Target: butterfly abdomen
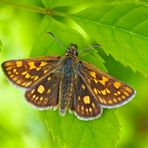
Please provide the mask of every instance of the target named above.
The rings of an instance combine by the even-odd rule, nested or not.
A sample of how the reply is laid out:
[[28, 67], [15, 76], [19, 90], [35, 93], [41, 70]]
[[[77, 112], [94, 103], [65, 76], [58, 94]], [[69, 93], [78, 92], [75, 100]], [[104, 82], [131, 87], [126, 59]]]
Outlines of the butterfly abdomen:
[[73, 61], [74, 63], [73, 59], [69, 58], [67, 58], [64, 60], [64, 64], [60, 71], [61, 71], [62, 75], [63, 75], [60, 85], [59, 101], [59, 110], [62, 115], [64, 115], [67, 109], [68, 109], [73, 96], [73, 82], [74, 76]]

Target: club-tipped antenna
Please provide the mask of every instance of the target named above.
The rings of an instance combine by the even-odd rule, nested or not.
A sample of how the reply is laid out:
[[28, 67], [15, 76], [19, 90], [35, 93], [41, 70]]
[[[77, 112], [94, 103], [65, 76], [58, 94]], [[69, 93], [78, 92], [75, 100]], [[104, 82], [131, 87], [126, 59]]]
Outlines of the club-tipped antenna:
[[58, 44], [60, 47], [60, 48], [64, 49], [62, 48], [66, 48], [66, 46], [60, 41], [62, 40], [60, 40], [56, 37], [55, 36], [53, 33], [49, 32], [47, 32]]

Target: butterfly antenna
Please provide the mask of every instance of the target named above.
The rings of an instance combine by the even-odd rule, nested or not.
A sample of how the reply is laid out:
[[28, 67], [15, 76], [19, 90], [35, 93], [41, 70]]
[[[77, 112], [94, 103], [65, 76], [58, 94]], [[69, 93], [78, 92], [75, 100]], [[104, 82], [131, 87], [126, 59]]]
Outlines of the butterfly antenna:
[[49, 35], [57, 42], [61, 49], [62, 48], [63, 49], [64, 48], [65, 50], [66, 46], [56, 37], [55, 36], [53, 33], [49, 32], [47, 32], [48, 34]]
[[85, 50], [89, 50], [93, 48], [100, 48], [101, 46], [101, 45], [97, 43], [92, 45], [91, 45], [87, 48], [83, 49]]
[[92, 45], [91, 45], [87, 48], [82, 49], [81, 52], [86, 51], [88, 52], [86, 52], [81, 54], [79, 57], [82, 57], [89, 53], [88, 51], [89, 51], [94, 48], [101, 48], [101, 45], [97, 43]]

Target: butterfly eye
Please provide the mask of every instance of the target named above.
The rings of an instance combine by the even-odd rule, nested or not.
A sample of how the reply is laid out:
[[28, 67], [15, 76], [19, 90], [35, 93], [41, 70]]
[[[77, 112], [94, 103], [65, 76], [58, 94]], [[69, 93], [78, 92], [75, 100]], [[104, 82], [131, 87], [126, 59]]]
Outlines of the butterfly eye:
[[67, 47], [66, 53], [69, 53], [70, 51], [69, 47], [68, 49]]
[[78, 56], [78, 52], [76, 51], [73, 53], [77, 56]]

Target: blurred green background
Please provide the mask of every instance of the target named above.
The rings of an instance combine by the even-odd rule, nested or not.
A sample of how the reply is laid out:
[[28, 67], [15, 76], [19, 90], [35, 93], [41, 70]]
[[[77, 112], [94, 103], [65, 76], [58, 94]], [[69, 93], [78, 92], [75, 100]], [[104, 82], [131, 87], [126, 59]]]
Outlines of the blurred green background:
[[[40, 148], [45, 148], [50, 147], [48, 140], [48, 130], [42, 122], [38, 112], [28, 105], [23, 96], [24, 91], [15, 87], [8, 82], [1, 69], [0, 70], [0, 147], [7, 148], [15, 148], [19, 147], [24, 148], [29, 148], [33, 147]], [[98, 50], [101, 57], [105, 62], [104, 64], [106, 69], [108, 70], [109, 74], [129, 84], [134, 87], [137, 92], [136, 97], [130, 102], [124, 106], [114, 110], [118, 118], [120, 125], [120, 137], [117, 141], [117, 148], [126, 148], [130, 147], [139, 148], [148, 148], [148, 82], [148, 78], [143, 75], [146, 75], [139, 72], [134, 72], [130, 67], [126, 67], [122, 64], [114, 59], [112, 55], [108, 55], [104, 52], [103, 48]], [[0, 40], [2, 44], [0, 52], [0, 63], [8, 59], [26, 58], [30, 56], [30, 52], [32, 56], [39, 55], [45, 55], [45, 52], [41, 51], [45, 49], [36, 50], [35, 53], [35, 47], [40, 46], [37, 43], [34, 45], [41, 23], [45, 15], [38, 13], [27, 11], [22, 8], [11, 6], [13, 5], [2, 4], [0, 0]], [[24, 0], [24, 3], [28, 5], [33, 5], [41, 7], [44, 7], [42, 2], [39, 0]], [[50, 50], [46, 53], [51, 53], [53, 54], [58, 53], [63, 56], [65, 48], [61, 51], [57, 50], [53, 51]], [[146, 70], [148, 69], [147, 65], [144, 65]], [[54, 41], [48, 40], [51, 44]], [[57, 30], [55, 27], [55, 33]], [[43, 44], [41, 39], [41, 44]], [[69, 40], [65, 42], [66, 44]], [[51, 31], [54, 33], [54, 30]], [[148, 55], [148, 49], [147, 52]], [[87, 59], [87, 53], [86, 56]]]

